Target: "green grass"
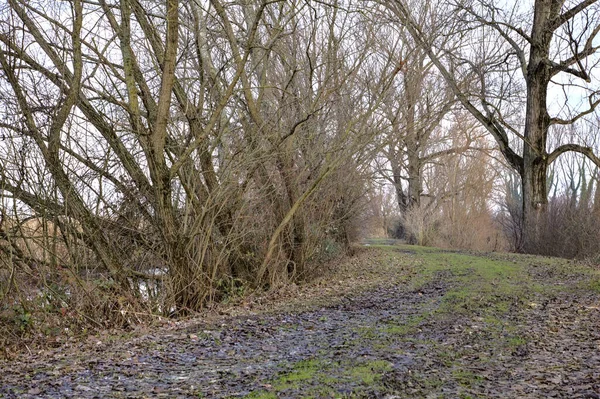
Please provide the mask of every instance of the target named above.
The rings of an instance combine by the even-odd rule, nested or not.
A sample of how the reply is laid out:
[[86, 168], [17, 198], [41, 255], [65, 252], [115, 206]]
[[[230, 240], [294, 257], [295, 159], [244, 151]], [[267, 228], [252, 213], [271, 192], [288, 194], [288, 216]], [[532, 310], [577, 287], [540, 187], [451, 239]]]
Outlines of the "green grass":
[[496, 259], [491, 257], [449, 252], [442, 252], [421, 247], [417, 249], [420, 260], [421, 268], [418, 275], [413, 281], [413, 285], [417, 289], [437, 277], [450, 285], [450, 289], [445, 293], [437, 312], [444, 314], [474, 314], [489, 318], [509, 312], [512, 305], [520, 301], [527, 296], [531, 288], [532, 281], [521, 265], [509, 261]]
[[381, 374], [387, 371], [392, 371], [392, 365], [390, 362], [381, 360], [371, 360], [373, 361], [366, 362], [353, 367], [349, 369], [347, 373], [351, 376], [353, 380], [360, 381], [364, 384], [370, 385], [380, 378]]
[[527, 342], [525, 338], [520, 336], [510, 336], [512, 337], [508, 337], [507, 342], [508, 347], [513, 348], [526, 344]]
[[595, 279], [597, 280], [590, 281], [589, 285], [589, 289], [598, 293], [600, 293], [600, 279]]
[[275, 381], [273, 385], [276, 389], [281, 390], [296, 388], [307, 381], [313, 380], [320, 371], [327, 367], [328, 364], [319, 360], [311, 359], [297, 362], [293, 367], [293, 370], [281, 376]]
[[426, 319], [426, 315], [417, 315], [409, 317], [406, 321], [396, 321], [398, 322], [390, 321], [383, 326], [379, 328], [379, 331], [383, 332], [383, 333], [395, 336], [400, 336], [407, 335], [414, 332], [418, 327], [420, 323]]
[[[354, 384], [358, 383], [364, 387], [371, 386], [379, 381], [383, 373], [392, 370], [392, 363], [383, 360], [353, 361], [345, 360], [343, 364], [315, 359], [301, 360], [292, 365], [291, 370], [280, 375], [269, 383], [272, 387], [268, 390], [254, 391], [245, 398], [258, 399], [269, 399], [278, 397], [278, 394], [288, 394], [302, 388], [304, 398], [319, 398], [323, 397], [346, 398], [351, 398], [355, 395], [341, 395], [336, 391], [335, 387], [338, 382]], [[342, 370], [337, 376], [336, 370]]]
[[[376, 248], [371, 259], [379, 272], [365, 271], [378, 277], [392, 275], [395, 269], [403, 271], [402, 278], [388, 282], [402, 285], [417, 296], [422, 289], [424, 296], [429, 288], [439, 286], [442, 291], [421, 305], [421, 311], [406, 318], [394, 316], [383, 324], [363, 326], [356, 329], [358, 336], [356, 344], [367, 341], [376, 350], [397, 350], [399, 341], [410, 341], [430, 348], [431, 354], [448, 374], [411, 375], [411, 380], [420, 388], [431, 391], [437, 391], [451, 380], [464, 390], [460, 397], [470, 397], [469, 391], [484, 378], [464, 367], [465, 355], [472, 356], [473, 349], [464, 349], [463, 344], [476, 345], [480, 350], [477, 360], [481, 366], [493, 360], [496, 353], [510, 353], [528, 342], [527, 334], [514, 319], [519, 315], [537, 308], [540, 296], [575, 290], [600, 292], [600, 271], [566, 260], [514, 254], [482, 254], [441, 250], [436, 248], [402, 245], [388, 245], [382, 240], [371, 240], [369, 248]], [[356, 387], [359, 394], [361, 387], [377, 387], [383, 374], [393, 369], [393, 364], [384, 360], [340, 359], [338, 363], [319, 359], [319, 354], [315, 358], [294, 363], [288, 372], [282, 373], [270, 382], [270, 390], [253, 393], [247, 397], [268, 399], [288, 394], [297, 389], [303, 392], [303, 397], [353, 397], [340, 395], [335, 389], [339, 382]], [[449, 346], [433, 338], [421, 337], [416, 333], [426, 325], [435, 326], [439, 323], [459, 327], [461, 343]], [[383, 277], [378, 284], [387, 282]], [[325, 316], [320, 321], [327, 321]]]
[[459, 384], [464, 387], [470, 387], [474, 384], [483, 380], [484, 378], [468, 370], [460, 370], [458, 369], [453, 371], [452, 375], [455, 381]]
[[[278, 398], [277, 393], [279, 393], [300, 388], [311, 385], [314, 381], [318, 381], [320, 385], [326, 385], [335, 381], [325, 371], [336, 365], [316, 359], [309, 359], [296, 362], [292, 367], [291, 371], [281, 374], [278, 378], [271, 382], [272, 390], [268, 391], [264, 390], [256, 391], [246, 396], [246, 398], [257, 399], [269, 399]], [[325, 386], [310, 390], [315, 392], [311, 392], [319, 395], [328, 394], [334, 392]], [[302, 396], [307, 398], [313, 396]]]
[[277, 397], [276, 393], [262, 390], [261, 391], [257, 391], [253, 392], [248, 395], [246, 395], [246, 398], [251, 399], [276, 399]]

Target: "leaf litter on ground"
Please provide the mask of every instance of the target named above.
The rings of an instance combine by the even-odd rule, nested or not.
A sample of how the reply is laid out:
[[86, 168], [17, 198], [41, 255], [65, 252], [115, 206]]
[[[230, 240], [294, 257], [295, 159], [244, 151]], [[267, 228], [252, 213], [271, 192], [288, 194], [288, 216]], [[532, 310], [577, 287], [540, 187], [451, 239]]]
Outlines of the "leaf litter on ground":
[[600, 279], [598, 270], [565, 260], [508, 254], [483, 254], [394, 245], [372, 246], [347, 259], [315, 281], [244, 298], [236, 306], [222, 307], [215, 312], [159, 329], [121, 337], [92, 337], [87, 341], [40, 354], [34, 353], [0, 363], [0, 398], [144, 398], [148, 397], [189, 398], [274, 398], [278, 397], [355, 398], [468, 398], [600, 398]]

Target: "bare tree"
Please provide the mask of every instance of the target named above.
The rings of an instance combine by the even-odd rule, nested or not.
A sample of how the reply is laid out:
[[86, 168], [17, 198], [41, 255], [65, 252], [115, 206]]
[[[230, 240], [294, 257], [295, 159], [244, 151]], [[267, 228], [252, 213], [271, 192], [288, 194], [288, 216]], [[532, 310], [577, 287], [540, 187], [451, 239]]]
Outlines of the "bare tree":
[[420, 244], [434, 245], [457, 248], [486, 249], [493, 249], [498, 241], [490, 207], [490, 202], [497, 177], [497, 168], [493, 149], [484, 132], [468, 114], [457, 110], [448, 115], [445, 121], [444, 141], [437, 143], [433, 139], [430, 144], [437, 144], [429, 150], [438, 155], [432, 161], [425, 164], [422, 174], [422, 183], [424, 191], [421, 202], [406, 212], [405, 220], [408, 231], [412, 233], [415, 241]]
[[[522, 182], [524, 237], [524, 250], [533, 252], [539, 235], [538, 222], [546, 210], [547, 198], [546, 182], [548, 166], [562, 154], [571, 151], [582, 153], [599, 166], [600, 160], [589, 145], [577, 141], [563, 142], [551, 150], [547, 148], [548, 134], [553, 126], [575, 123], [594, 111], [600, 102], [597, 89], [591, 83], [599, 61], [596, 42], [600, 28], [596, 1], [569, 2], [537, 0], [529, 6], [516, 2], [500, 8], [488, 1], [451, 1], [444, 4], [448, 8], [446, 34], [460, 36], [467, 51], [455, 52], [444, 52], [439, 40], [430, 38], [414, 16], [411, 5], [403, 0], [381, 1], [395, 15], [427, 53], [465, 108], [492, 134], [507, 162], [519, 173]], [[569, 107], [570, 96], [566, 95], [562, 112], [550, 116], [549, 89], [560, 85], [567, 94], [569, 87], [578, 87], [586, 93], [587, 100], [583, 107]], [[469, 87], [459, 84], [460, 79], [471, 79]]]
[[387, 145], [385, 149], [385, 156], [390, 165], [392, 181], [396, 190], [400, 211], [404, 212], [413, 206], [418, 206], [423, 192], [422, 171], [426, 163], [433, 161], [442, 154], [435, 150], [435, 141], [442, 139], [434, 135], [444, 117], [450, 110], [453, 104], [453, 94], [448, 90], [444, 90], [444, 84], [432, 69], [433, 65], [429, 62], [425, 53], [413, 44], [411, 37], [402, 37], [402, 42], [395, 51], [389, 50], [399, 58], [400, 70], [398, 77], [399, 82], [389, 93], [382, 107], [383, 116], [389, 124], [390, 131], [385, 138]]
[[[413, 207], [420, 207], [423, 199], [427, 203], [417, 214], [427, 214], [426, 209], [439, 205], [434, 196], [447, 196], [440, 189], [435, 192], [427, 190], [424, 176], [425, 170], [436, 164], [443, 163], [450, 157], [476, 148], [476, 139], [468, 133], [469, 129], [455, 129], [457, 122], [448, 114], [455, 108], [456, 100], [453, 92], [438, 72], [425, 51], [415, 41], [407, 30], [392, 21], [385, 36], [380, 39], [381, 52], [395, 56], [397, 60], [399, 72], [396, 78], [396, 83], [389, 91], [377, 116], [381, 119], [382, 133], [380, 137], [383, 155], [379, 169], [383, 175], [395, 188], [399, 210], [404, 215]], [[424, 2], [414, 12], [420, 26], [426, 26], [428, 38], [436, 38], [444, 33], [443, 18], [439, 18]], [[445, 35], [443, 41], [444, 51], [451, 51], [453, 45], [458, 47], [461, 43], [449, 35]], [[463, 141], [456, 134], [465, 134]], [[398, 234], [404, 236], [401, 225]], [[445, 179], [441, 175], [434, 178]], [[406, 236], [409, 240], [414, 237]]]

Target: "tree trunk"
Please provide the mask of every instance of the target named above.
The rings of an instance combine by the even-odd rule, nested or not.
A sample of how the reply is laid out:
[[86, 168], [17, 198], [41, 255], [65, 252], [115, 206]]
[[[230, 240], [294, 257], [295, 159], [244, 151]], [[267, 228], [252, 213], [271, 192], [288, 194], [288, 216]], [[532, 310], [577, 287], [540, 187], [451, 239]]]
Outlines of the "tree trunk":
[[532, 32], [532, 41], [527, 72], [527, 99], [523, 151], [522, 187], [523, 199], [523, 250], [528, 253], [535, 253], [539, 249], [540, 229], [540, 224], [544, 219], [547, 208], [547, 192], [546, 183], [548, 160], [546, 149], [547, 134], [550, 124], [550, 118], [547, 111], [547, 95], [548, 85], [551, 77], [550, 66], [546, 61], [549, 57], [549, 50], [552, 37], [552, 29], [549, 28], [549, 24], [552, 20], [551, 5], [543, 1], [537, 0], [536, 4]]
[[404, 82], [405, 98], [407, 108], [405, 116], [406, 130], [406, 136], [405, 141], [407, 154], [408, 192], [408, 209], [415, 207], [420, 205], [420, 200], [422, 183], [421, 176], [420, 142], [419, 131], [416, 125], [417, 115], [417, 106], [419, 101], [419, 97], [423, 94], [422, 85], [425, 73], [422, 63], [422, 57], [414, 62], [418, 65], [417, 69], [407, 71]]
[[[174, 297], [175, 306], [174, 313], [178, 316], [183, 316], [188, 314], [192, 311], [196, 311], [201, 308], [208, 292], [203, 284], [205, 280], [199, 277], [196, 269], [196, 265], [188, 259], [185, 249], [186, 243], [185, 239], [168, 243], [167, 254], [167, 259], [171, 269], [172, 286]], [[171, 310], [165, 309], [166, 313]]]
[[402, 184], [401, 169], [397, 159], [400, 155], [396, 153], [394, 149], [390, 145], [390, 153], [389, 160], [390, 160], [393, 177], [394, 186], [398, 208], [403, 215], [408, 209], [408, 198], [403, 189]]
[[530, 157], [529, 162], [525, 156], [525, 162], [524, 175], [522, 179], [523, 205], [523, 246], [522, 250], [527, 253], [535, 253], [539, 251], [540, 239], [540, 227], [544, 220], [547, 210], [546, 179], [547, 163], [544, 157]]
[[419, 153], [418, 144], [417, 144], [408, 149], [408, 208], [419, 207], [420, 205], [420, 199], [422, 192], [422, 177], [421, 175], [422, 167], [418, 152]]
[[593, 213], [600, 221], [600, 168], [598, 168], [597, 170], [596, 168], [595, 183], [596, 187], [594, 196], [593, 207]]

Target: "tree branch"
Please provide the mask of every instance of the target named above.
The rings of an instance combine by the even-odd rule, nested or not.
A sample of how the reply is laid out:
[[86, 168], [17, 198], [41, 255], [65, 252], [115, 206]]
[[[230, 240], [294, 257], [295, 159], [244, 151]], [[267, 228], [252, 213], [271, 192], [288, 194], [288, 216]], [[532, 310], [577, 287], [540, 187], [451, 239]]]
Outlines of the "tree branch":
[[560, 125], [569, 125], [574, 123], [578, 120], [587, 115], [595, 111], [596, 107], [600, 104], [600, 95], [597, 100], [593, 101], [592, 96], [600, 94], [600, 92], [593, 92], [588, 96], [589, 108], [570, 119], [566, 120], [554, 117], [550, 119], [550, 126], [555, 124]]
[[565, 144], [556, 148], [553, 152], [548, 155], [548, 164], [550, 164], [556, 160], [561, 154], [568, 152], [576, 152], [584, 155], [593, 162], [596, 166], [600, 167], [600, 158], [594, 154], [592, 147], [585, 147], [580, 145], [574, 144]]
[[524, 33], [521, 29], [516, 28], [508, 24], [499, 22], [494, 20], [490, 21], [487, 20], [476, 13], [470, 8], [465, 8], [465, 10], [473, 16], [479, 22], [484, 25], [491, 27], [499, 33], [509, 44], [515, 52], [519, 61], [523, 75], [523, 76], [527, 76], [527, 62], [525, 53], [522, 47], [508, 34], [500, 27], [502, 26], [506, 27], [518, 33], [526, 40], [531, 43], [530, 37]]
[[579, 13], [586, 9], [589, 6], [597, 2], [599, 0], [585, 0], [565, 12], [559, 16], [555, 18], [549, 26], [552, 32], [569, 20], [574, 17]]

